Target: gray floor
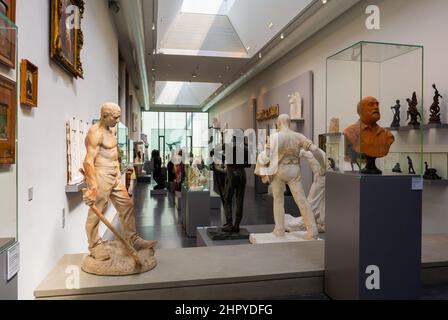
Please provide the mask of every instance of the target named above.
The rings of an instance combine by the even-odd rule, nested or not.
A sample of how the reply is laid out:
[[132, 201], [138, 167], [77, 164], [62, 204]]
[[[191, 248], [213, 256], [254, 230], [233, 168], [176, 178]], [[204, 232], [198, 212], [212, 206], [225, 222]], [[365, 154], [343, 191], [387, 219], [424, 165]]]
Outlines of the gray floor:
[[[183, 248], [196, 246], [196, 238], [188, 238], [179, 221], [175, 207], [174, 197], [170, 194], [168, 196], [150, 197], [150, 191], [153, 186], [146, 183], [138, 183], [135, 187], [133, 192], [134, 204], [136, 212], [136, 219], [138, 231], [144, 238], [158, 240], [159, 242], [158, 248], [162, 249], [171, 248]], [[263, 195], [256, 195], [254, 189], [248, 187], [245, 196], [244, 214], [243, 218], [242, 225], [250, 225], [267, 224], [267, 215], [272, 213], [266, 206], [266, 200]], [[211, 210], [211, 224], [217, 226], [221, 225], [220, 210]]]

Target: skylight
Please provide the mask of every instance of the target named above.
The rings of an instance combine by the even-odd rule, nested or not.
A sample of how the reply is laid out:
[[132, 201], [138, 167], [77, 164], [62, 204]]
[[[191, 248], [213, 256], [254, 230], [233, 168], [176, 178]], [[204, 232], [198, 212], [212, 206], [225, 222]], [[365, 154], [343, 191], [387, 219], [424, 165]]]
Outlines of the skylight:
[[155, 92], [157, 105], [173, 105], [196, 106], [200, 105], [215, 91], [222, 85], [219, 83], [187, 82], [164, 81], [156, 81]]
[[183, 3], [181, 11], [183, 13], [211, 14], [220, 15], [227, 15], [232, 7], [236, 0], [205, 0], [207, 1], [201, 0], [183, 0]]

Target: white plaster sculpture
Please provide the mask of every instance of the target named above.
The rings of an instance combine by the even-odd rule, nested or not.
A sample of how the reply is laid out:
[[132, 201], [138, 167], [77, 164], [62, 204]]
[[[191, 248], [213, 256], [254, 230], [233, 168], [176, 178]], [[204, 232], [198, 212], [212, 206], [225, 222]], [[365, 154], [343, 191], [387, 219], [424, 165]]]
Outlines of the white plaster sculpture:
[[190, 165], [189, 177], [188, 182], [189, 180], [189, 190], [192, 191], [199, 191], [201, 190], [207, 185], [208, 181], [207, 177], [204, 175], [198, 167], [201, 163], [201, 157], [195, 157], [191, 166]]
[[295, 132], [290, 129], [290, 119], [289, 115], [282, 114], [278, 120], [278, 126], [279, 132], [271, 134], [269, 142], [266, 146], [264, 151], [259, 154], [256, 167], [255, 174], [262, 177], [263, 181], [269, 180], [271, 184], [274, 200], [274, 212], [275, 228], [272, 234], [277, 237], [285, 237], [285, 223], [284, 194], [286, 187], [286, 183], [289, 186], [295, 201], [302, 214], [304, 223], [306, 228], [306, 233], [302, 236], [307, 240], [318, 239], [318, 230], [315, 218], [310, 204], [305, 195], [301, 177], [300, 156], [300, 152], [303, 150], [311, 152], [322, 167], [325, 167], [325, 160], [321, 151], [313, 142], [300, 133]]
[[73, 185], [81, 183], [83, 181], [83, 177], [79, 170], [82, 168], [82, 162], [86, 154], [84, 143], [89, 127], [87, 122], [74, 118], [66, 123], [66, 131], [67, 153], [67, 185]]
[[[120, 107], [112, 103], [107, 103], [102, 106], [101, 113], [101, 120], [89, 130], [85, 143], [87, 151], [83, 166], [86, 187], [83, 191], [84, 195], [83, 199], [90, 208], [87, 218], [86, 230], [90, 253], [84, 260], [82, 268], [85, 272], [98, 275], [126, 275], [140, 273], [148, 271], [155, 267], [157, 263], [154, 254], [154, 248], [158, 241], [143, 240], [138, 234], [136, 230], [134, 206], [126, 188], [121, 181], [121, 174], [118, 159], [118, 153], [116, 132], [121, 113]], [[103, 212], [110, 200], [119, 214], [122, 233], [117, 231], [113, 225], [104, 217]], [[110, 242], [102, 240], [98, 231], [100, 220], [115, 234], [117, 240]]]
[[298, 120], [303, 118], [302, 105], [302, 98], [299, 92], [296, 92], [288, 96], [290, 105], [290, 116], [292, 120]]
[[[311, 207], [318, 226], [319, 233], [325, 232], [325, 177], [326, 173], [329, 169], [329, 163], [324, 169], [315, 158], [311, 152], [301, 151], [300, 156], [308, 161], [314, 175], [314, 179], [307, 199]], [[302, 217], [296, 218], [287, 214], [285, 217], [286, 230], [290, 232], [307, 230]], [[325, 153], [319, 149], [325, 159]]]
[[213, 118], [213, 124], [212, 124], [214, 129], [220, 129], [220, 125], [221, 126], [219, 119], [218, 121], [218, 118], [214, 117], [216, 118]]

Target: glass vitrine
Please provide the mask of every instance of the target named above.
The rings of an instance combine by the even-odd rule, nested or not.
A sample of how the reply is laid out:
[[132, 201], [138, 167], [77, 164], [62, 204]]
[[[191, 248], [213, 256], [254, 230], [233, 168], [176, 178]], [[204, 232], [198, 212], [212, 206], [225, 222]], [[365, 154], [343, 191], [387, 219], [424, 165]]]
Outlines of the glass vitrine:
[[327, 58], [327, 86], [326, 119], [327, 129], [325, 146], [328, 158], [333, 162], [333, 169], [339, 172], [372, 173], [372, 161], [379, 174], [424, 174], [423, 145], [423, 126], [425, 122], [425, 115], [423, 111], [423, 46], [370, 42], [361, 41]]
[[18, 149], [17, 138], [18, 82], [19, 77], [17, 55], [18, 27], [0, 11], [0, 117], [0, 253], [9, 248], [18, 240], [17, 224], [18, 208], [17, 203]]

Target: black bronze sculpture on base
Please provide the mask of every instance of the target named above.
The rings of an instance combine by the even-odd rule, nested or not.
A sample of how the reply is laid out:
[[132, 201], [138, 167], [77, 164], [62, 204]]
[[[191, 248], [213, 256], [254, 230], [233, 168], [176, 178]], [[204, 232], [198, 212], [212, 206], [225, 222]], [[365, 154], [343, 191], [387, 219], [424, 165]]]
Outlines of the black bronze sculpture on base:
[[333, 171], [337, 171], [337, 169], [336, 164], [334, 159], [330, 157], [331, 158], [328, 158], [329, 163], [330, 167]]
[[382, 173], [382, 171], [377, 168], [376, 163], [376, 159], [377, 158], [365, 156], [367, 162], [366, 165], [361, 171], [362, 174], [375, 175], [381, 175]]
[[151, 155], [153, 166], [153, 177], [157, 184], [154, 188], [154, 190], [161, 190], [165, 189], [166, 185], [166, 175], [162, 170], [162, 160], [160, 156], [160, 151], [158, 150], [153, 150]]
[[409, 174], [413, 174], [415, 175], [416, 173], [414, 169], [412, 159], [408, 156], [407, 155], [408, 163], [408, 172]]
[[359, 171], [361, 171], [361, 167], [358, 161], [358, 160], [360, 156], [355, 150], [354, 152], [353, 146], [350, 144], [348, 144], [348, 155], [350, 159], [350, 163], [352, 171], [353, 173], [354, 171], [354, 166], [356, 163], [357, 167], [358, 165]]
[[394, 116], [392, 124], [389, 126], [392, 128], [399, 128], [400, 126], [401, 119], [400, 112], [401, 105], [400, 104], [400, 100], [396, 100], [396, 105], [391, 107], [391, 108], [393, 112]]
[[441, 124], [440, 111], [440, 106], [439, 99], [444, 97], [439, 93], [439, 92], [435, 84], [432, 86], [435, 91], [434, 100], [433, 98], [433, 103], [430, 108], [430, 117], [429, 124]]
[[396, 163], [396, 164], [392, 170], [392, 172], [397, 173], [402, 173], [402, 172], [401, 168], [400, 163]]
[[[220, 158], [225, 166], [213, 163], [211, 167], [214, 172], [214, 176], [217, 181], [219, 194], [224, 208], [226, 223], [220, 228], [214, 230], [210, 229], [207, 233], [212, 240], [224, 240], [249, 239], [249, 232], [244, 229], [240, 229], [240, 225], [243, 217], [244, 201], [246, 182], [246, 175], [245, 168], [251, 167], [248, 163], [248, 149], [247, 144], [243, 141], [237, 141], [236, 137], [233, 137], [233, 143], [224, 145], [222, 148], [223, 155], [216, 155], [212, 150], [215, 159]], [[224, 155], [226, 148], [233, 148], [233, 159], [226, 160]], [[237, 163], [237, 155], [244, 154], [244, 163]], [[235, 195], [236, 201], [235, 221], [233, 218], [233, 199]]]
[[407, 99], [408, 105], [409, 103], [409, 108], [407, 112], [407, 120], [411, 119], [409, 120], [411, 121], [407, 124], [410, 126], [420, 126], [420, 122], [418, 120], [419, 117], [422, 121], [422, 117], [420, 113], [417, 108], [418, 102], [416, 92], [413, 92], [413, 94], [412, 99]]
[[425, 168], [424, 179], [429, 180], [441, 180], [442, 178], [437, 174], [437, 170], [433, 168], [429, 168], [429, 166], [427, 162], [425, 162]]

